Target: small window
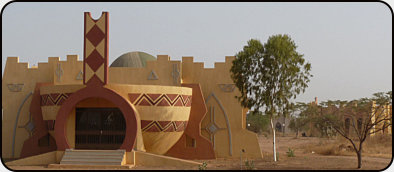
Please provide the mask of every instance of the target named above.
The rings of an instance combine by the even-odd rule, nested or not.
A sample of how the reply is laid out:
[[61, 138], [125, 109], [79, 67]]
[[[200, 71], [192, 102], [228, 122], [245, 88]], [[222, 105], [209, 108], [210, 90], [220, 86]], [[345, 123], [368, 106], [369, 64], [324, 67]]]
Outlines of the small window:
[[360, 134], [361, 132], [362, 134], [362, 118], [359, 118], [357, 121], [357, 128]]
[[351, 119], [347, 118], [345, 120], [345, 135], [348, 136], [349, 136], [350, 126], [350, 120]]
[[48, 147], [50, 144], [50, 137], [49, 132], [48, 134], [44, 136], [38, 140], [38, 146], [41, 147]]
[[189, 147], [196, 148], [196, 140], [193, 138], [187, 135], [186, 136], [186, 147]]

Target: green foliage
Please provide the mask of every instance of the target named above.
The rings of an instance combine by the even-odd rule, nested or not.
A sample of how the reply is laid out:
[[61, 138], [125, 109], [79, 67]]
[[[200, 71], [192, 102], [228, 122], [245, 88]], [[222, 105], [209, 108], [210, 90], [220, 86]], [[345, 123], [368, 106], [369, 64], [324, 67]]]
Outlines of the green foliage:
[[268, 41], [263, 45], [260, 41], [253, 39], [249, 40], [246, 46], [244, 46], [243, 50], [237, 53], [231, 69], [231, 76], [235, 84], [240, 91], [241, 96], [236, 96], [242, 106], [258, 111], [260, 108], [264, 108], [266, 113], [270, 115], [278, 113], [284, 113], [289, 108], [290, 104], [289, 100], [296, 97], [297, 94], [304, 92], [310, 77], [313, 77], [309, 72], [311, 69], [311, 63], [305, 63], [303, 56], [296, 51], [297, 46], [292, 39], [287, 35], [282, 35], [280, 34], [269, 37]]
[[376, 101], [377, 104], [382, 105], [386, 104], [387, 103], [392, 104], [392, 91], [388, 91], [387, 93], [382, 92], [374, 93], [372, 99], [372, 100]]
[[269, 119], [268, 115], [263, 115], [261, 112], [249, 111], [246, 117], [246, 123], [251, 125], [249, 127], [247, 124], [247, 129], [256, 133], [262, 132], [264, 131], [268, 131], [269, 127]]
[[269, 37], [267, 41], [264, 45], [258, 40], [252, 39], [248, 41], [246, 46], [244, 46], [242, 51], [238, 52], [231, 68], [231, 77], [242, 95], [236, 97], [242, 106], [257, 111], [261, 109], [272, 118], [273, 116], [281, 113], [287, 115], [292, 105], [290, 102], [291, 99], [295, 99], [298, 94], [305, 91], [312, 75], [310, 74], [311, 64], [305, 62], [303, 55], [296, 51], [297, 46], [290, 36], [278, 34]]
[[294, 150], [293, 150], [290, 148], [289, 147], [287, 152], [286, 152], [288, 157], [295, 157]]
[[245, 162], [245, 166], [247, 170], [253, 170], [254, 168], [254, 161], [252, 160], [248, 161], [250, 160], [246, 160]]
[[208, 163], [204, 162], [200, 165], [198, 165], [199, 170], [206, 170], [207, 168], [207, 164]]

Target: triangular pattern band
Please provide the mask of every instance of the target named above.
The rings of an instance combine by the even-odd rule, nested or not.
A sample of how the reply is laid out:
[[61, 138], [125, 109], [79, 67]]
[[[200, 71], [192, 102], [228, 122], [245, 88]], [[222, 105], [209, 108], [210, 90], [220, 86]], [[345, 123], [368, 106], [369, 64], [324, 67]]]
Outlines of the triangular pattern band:
[[192, 102], [192, 96], [190, 95], [170, 94], [159, 94], [133, 93], [129, 93], [129, 98], [132, 103], [137, 106], [179, 106], [190, 107]]
[[155, 121], [145, 120], [141, 120], [141, 128], [143, 132], [178, 132], [183, 131], [186, 129], [188, 121]]

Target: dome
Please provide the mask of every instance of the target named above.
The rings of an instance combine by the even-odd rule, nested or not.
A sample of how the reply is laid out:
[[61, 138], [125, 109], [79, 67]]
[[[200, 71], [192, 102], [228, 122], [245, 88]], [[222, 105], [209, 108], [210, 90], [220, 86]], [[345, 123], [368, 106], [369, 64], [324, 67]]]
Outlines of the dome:
[[144, 52], [141, 52], [137, 51], [135, 52], [129, 52], [122, 55], [115, 60], [114, 60], [110, 66], [111, 67], [133, 67], [138, 68], [145, 67], [146, 65], [146, 61], [156, 60], [157, 59], [153, 56]]

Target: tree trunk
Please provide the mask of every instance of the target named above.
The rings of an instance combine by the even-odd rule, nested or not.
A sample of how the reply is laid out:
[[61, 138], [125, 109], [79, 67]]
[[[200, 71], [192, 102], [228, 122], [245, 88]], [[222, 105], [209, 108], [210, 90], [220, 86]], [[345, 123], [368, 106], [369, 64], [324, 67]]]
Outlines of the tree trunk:
[[362, 141], [359, 146], [359, 150], [358, 151], [356, 150], [358, 162], [358, 167], [356, 168], [360, 169], [362, 166]]
[[362, 167], [362, 163], [361, 150], [357, 152], [357, 156], [358, 164], [357, 168], [360, 169]]
[[275, 134], [275, 129], [273, 123], [273, 119], [271, 118], [273, 118], [271, 114], [270, 120], [271, 124], [271, 128], [273, 137], [273, 156], [275, 163], [277, 160], [276, 153], [276, 149]]
[[298, 136], [298, 128], [296, 131], [296, 139]]

